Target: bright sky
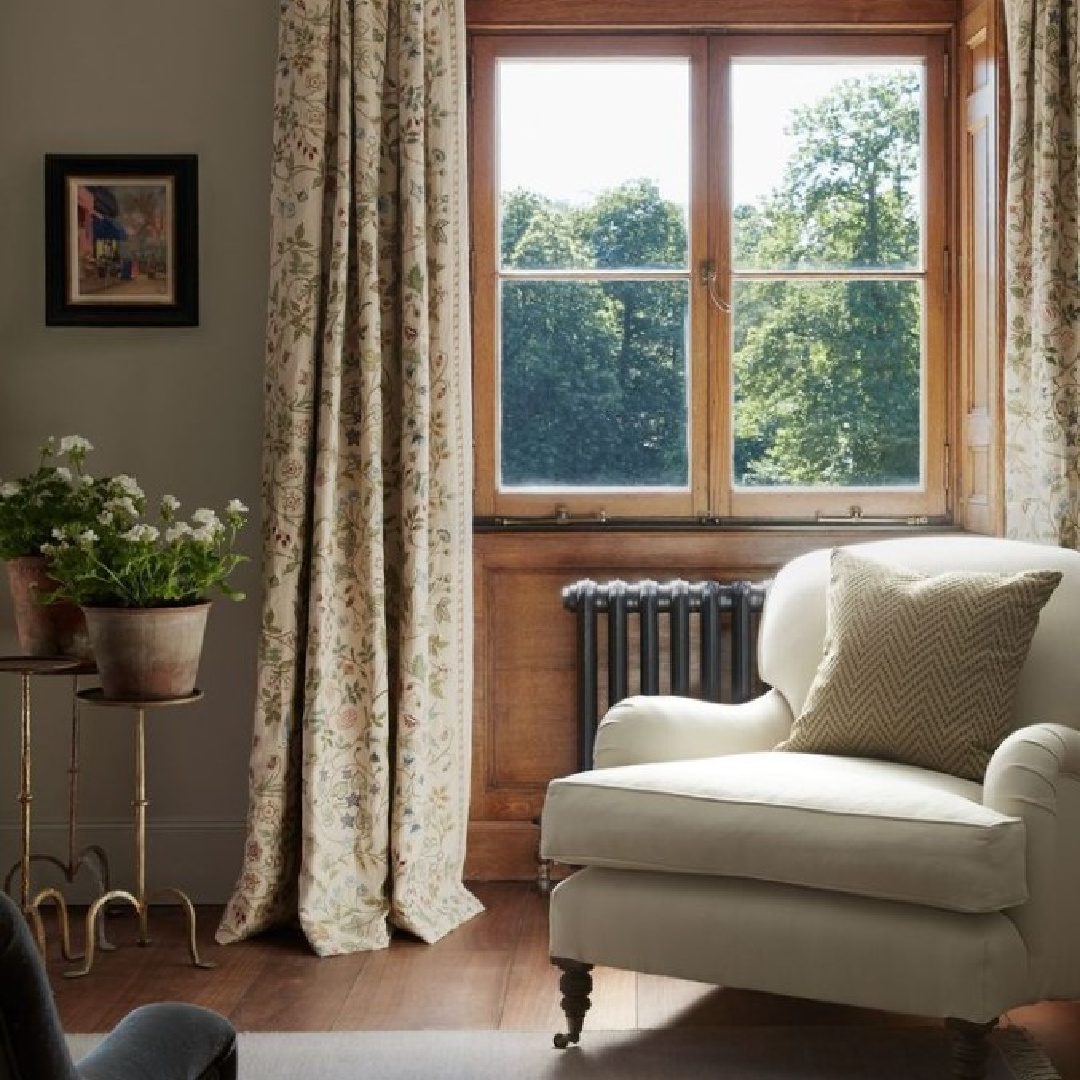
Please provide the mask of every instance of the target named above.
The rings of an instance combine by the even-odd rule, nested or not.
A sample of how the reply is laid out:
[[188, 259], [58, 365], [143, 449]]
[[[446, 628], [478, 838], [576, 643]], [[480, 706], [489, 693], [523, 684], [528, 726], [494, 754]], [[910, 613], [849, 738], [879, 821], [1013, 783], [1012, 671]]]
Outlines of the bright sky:
[[[500, 66], [500, 189], [506, 191], [520, 187], [579, 204], [628, 179], [646, 177], [656, 181], [664, 198], [686, 205], [688, 201], [689, 134], [688, 130], [689, 64], [687, 60], [667, 58], [650, 60], [563, 60], [503, 59]], [[843, 79], [886, 69], [919, 69], [916, 64], [891, 61], [877, 64], [737, 61], [732, 76], [734, 188], [735, 203], [754, 202], [780, 183], [792, 141], [783, 133], [794, 107], [817, 101]]]

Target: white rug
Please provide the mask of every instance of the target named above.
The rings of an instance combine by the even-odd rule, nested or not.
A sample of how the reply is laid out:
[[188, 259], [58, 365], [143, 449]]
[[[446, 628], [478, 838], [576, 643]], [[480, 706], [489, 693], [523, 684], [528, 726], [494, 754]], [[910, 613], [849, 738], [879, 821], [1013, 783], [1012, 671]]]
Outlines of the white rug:
[[[788, 1028], [748, 1027], [621, 1032], [584, 1032], [581, 1045], [562, 1052], [552, 1048], [550, 1034], [538, 1032], [482, 1032], [427, 1031], [241, 1034], [239, 1038], [240, 1080], [719, 1080], [949, 1080], [950, 1064], [946, 1036], [936, 1027], [876, 1028]], [[1014, 1028], [994, 1033], [988, 1080], [1060, 1080], [1043, 1052], [1024, 1031]], [[75, 1034], [67, 1038], [77, 1059], [101, 1036]]]

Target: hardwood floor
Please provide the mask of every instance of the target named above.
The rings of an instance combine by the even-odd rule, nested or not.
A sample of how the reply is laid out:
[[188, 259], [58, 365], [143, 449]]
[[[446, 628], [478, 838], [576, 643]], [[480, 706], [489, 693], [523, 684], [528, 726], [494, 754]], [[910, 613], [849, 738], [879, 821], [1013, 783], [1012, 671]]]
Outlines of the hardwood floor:
[[[199, 970], [189, 964], [180, 909], [154, 908], [149, 922], [154, 941], [147, 949], [136, 946], [134, 920], [126, 912], [108, 920], [108, 933], [119, 948], [99, 955], [88, 977], [66, 980], [54, 937], [50, 938], [49, 972], [65, 1031], [76, 1032], [108, 1031], [132, 1007], [157, 1000], [183, 1000], [214, 1008], [229, 1017], [240, 1031], [465, 1029], [560, 1030], [563, 1020], [558, 1004], [557, 977], [547, 958], [546, 899], [526, 883], [478, 883], [473, 888], [488, 910], [436, 945], [428, 947], [403, 935], [384, 951], [321, 959], [315, 957], [297, 932], [280, 931], [237, 945], [218, 946], [212, 938], [221, 909], [199, 909], [199, 946], [203, 957], [219, 964], [214, 971]], [[597, 970], [592, 1005], [585, 1028], [620, 1030], [682, 1026], [910, 1024], [922, 1020], [606, 969]], [[1047, 1003], [1014, 1011], [1008, 1020], [1025, 1025], [1045, 1047], [1065, 1080], [1080, 1080], [1080, 1003]]]

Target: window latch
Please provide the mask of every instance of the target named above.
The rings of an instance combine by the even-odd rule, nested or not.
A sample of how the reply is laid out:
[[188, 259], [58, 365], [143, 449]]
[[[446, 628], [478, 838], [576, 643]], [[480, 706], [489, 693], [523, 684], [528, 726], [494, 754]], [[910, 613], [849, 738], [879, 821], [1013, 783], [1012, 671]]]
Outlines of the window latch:
[[605, 508], [592, 512], [576, 514], [571, 512], [568, 507], [563, 504], [557, 504], [552, 513], [548, 514], [532, 516], [518, 516], [514, 517], [500, 516], [496, 518], [496, 522], [501, 525], [536, 525], [555, 524], [559, 525], [580, 524], [602, 524], [608, 522], [608, 516]]
[[698, 271], [699, 282], [706, 288], [710, 300], [717, 309], [725, 313], [731, 313], [731, 306], [720, 296], [717, 284], [717, 265], [714, 259], [709, 258], [701, 261]]
[[867, 516], [859, 505], [852, 505], [847, 515], [829, 515], [818, 512], [815, 519], [818, 524], [833, 525], [858, 525], [925, 526], [929, 524], [929, 517], [925, 515], [892, 516], [884, 515]]
[[595, 512], [578, 514], [572, 514], [565, 505], [560, 504], [555, 507], [554, 520], [559, 524], [568, 524], [574, 522], [590, 522], [603, 523], [607, 521], [607, 510], [601, 509]]

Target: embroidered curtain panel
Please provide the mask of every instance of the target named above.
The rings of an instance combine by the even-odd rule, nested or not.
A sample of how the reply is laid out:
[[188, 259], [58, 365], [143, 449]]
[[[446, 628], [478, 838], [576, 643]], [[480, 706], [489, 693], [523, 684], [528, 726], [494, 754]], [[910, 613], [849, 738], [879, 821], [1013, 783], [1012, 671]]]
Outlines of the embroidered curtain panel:
[[285, 0], [281, 7], [272, 184], [272, 243], [265, 388], [263, 611], [247, 837], [242, 873], [218, 930], [218, 941], [233, 941], [295, 917], [320, 955], [384, 947], [394, 926], [433, 942], [481, 909], [461, 882], [467, 814], [471, 693], [471, 469], [464, 116], [464, 26], [460, 0]]
[[1080, 546], [1080, 311], [1078, 199], [1078, 52], [1077, 0], [1005, 0], [1011, 91], [1011, 116], [1007, 212], [1007, 348], [1004, 389], [1006, 421], [1006, 523], [1009, 536], [1075, 547]]

